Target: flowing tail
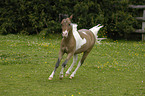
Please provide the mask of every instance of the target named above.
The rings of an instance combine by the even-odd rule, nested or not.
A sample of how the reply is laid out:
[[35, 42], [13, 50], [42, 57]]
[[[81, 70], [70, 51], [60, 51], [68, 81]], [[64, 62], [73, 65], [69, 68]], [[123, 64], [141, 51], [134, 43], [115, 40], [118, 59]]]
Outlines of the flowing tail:
[[98, 25], [91, 28], [88, 30], [92, 31], [96, 38], [98, 37], [97, 34], [101, 27], [102, 28], [103, 26], [104, 25], [100, 26], [102, 24], [98, 24]]

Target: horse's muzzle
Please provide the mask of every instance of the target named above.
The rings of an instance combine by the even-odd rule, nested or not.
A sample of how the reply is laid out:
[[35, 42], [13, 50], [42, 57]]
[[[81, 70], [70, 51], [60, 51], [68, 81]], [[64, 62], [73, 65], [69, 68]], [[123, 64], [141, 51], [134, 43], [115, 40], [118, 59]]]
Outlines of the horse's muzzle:
[[62, 36], [65, 37], [69, 36], [68, 35], [68, 31], [66, 30], [62, 32]]

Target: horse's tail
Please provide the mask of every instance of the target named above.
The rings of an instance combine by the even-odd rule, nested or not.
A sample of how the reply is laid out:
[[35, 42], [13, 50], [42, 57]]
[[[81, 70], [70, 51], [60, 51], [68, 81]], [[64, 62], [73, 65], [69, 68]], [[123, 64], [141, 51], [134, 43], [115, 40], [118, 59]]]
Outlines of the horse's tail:
[[98, 37], [97, 34], [101, 27], [102, 28], [103, 26], [104, 25], [100, 26], [102, 24], [97, 24], [99, 25], [95, 26], [88, 30], [92, 31], [96, 38]]

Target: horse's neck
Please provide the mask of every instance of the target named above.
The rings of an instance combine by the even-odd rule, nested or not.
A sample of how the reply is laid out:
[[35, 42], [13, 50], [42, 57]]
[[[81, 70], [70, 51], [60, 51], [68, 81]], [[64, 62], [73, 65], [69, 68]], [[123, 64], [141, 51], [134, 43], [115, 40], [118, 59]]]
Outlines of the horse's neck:
[[73, 32], [73, 35], [76, 40], [79, 38], [81, 38], [79, 33], [78, 32], [76, 28], [74, 28], [72, 32]]
[[74, 39], [75, 37], [76, 45], [76, 50], [78, 50], [80, 48], [82, 48], [80, 47], [86, 43], [86, 39], [84, 38], [82, 39], [78, 31], [76, 31], [78, 30], [74, 28], [73, 33]]

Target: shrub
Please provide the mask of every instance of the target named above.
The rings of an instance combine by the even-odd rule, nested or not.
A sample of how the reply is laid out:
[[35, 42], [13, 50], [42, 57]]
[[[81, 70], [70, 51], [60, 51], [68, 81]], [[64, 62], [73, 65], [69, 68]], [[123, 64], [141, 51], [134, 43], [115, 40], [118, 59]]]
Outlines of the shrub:
[[[74, 14], [73, 22], [79, 24], [78, 28], [86, 28], [88, 29], [98, 24], [102, 24], [105, 26], [100, 31], [98, 35], [101, 37], [106, 36], [106, 35], [110, 38], [115, 38], [113, 37], [120, 38], [124, 38], [124, 34], [134, 31], [134, 27], [138, 26], [136, 21], [133, 16], [133, 10], [128, 8], [129, 3], [130, 4], [144, 4], [144, 0], [140, 0], [138, 3], [138, 0], [128, 1], [130, 0], [90, 0], [71, 0], [73, 1], [67, 0], [28, 0], [30, 1], [24, 0], [2, 0], [0, 4], [0, 34], [6, 34], [13, 33], [18, 34], [16, 33], [27, 34], [39, 34], [42, 30], [46, 31], [46, 27], [47, 29], [47, 33], [61, 33], [61, 30], [59, 18], [59, 14], [67, 14], [69, 15]], [[136, 13], [139, 11], [138, 9]]]

